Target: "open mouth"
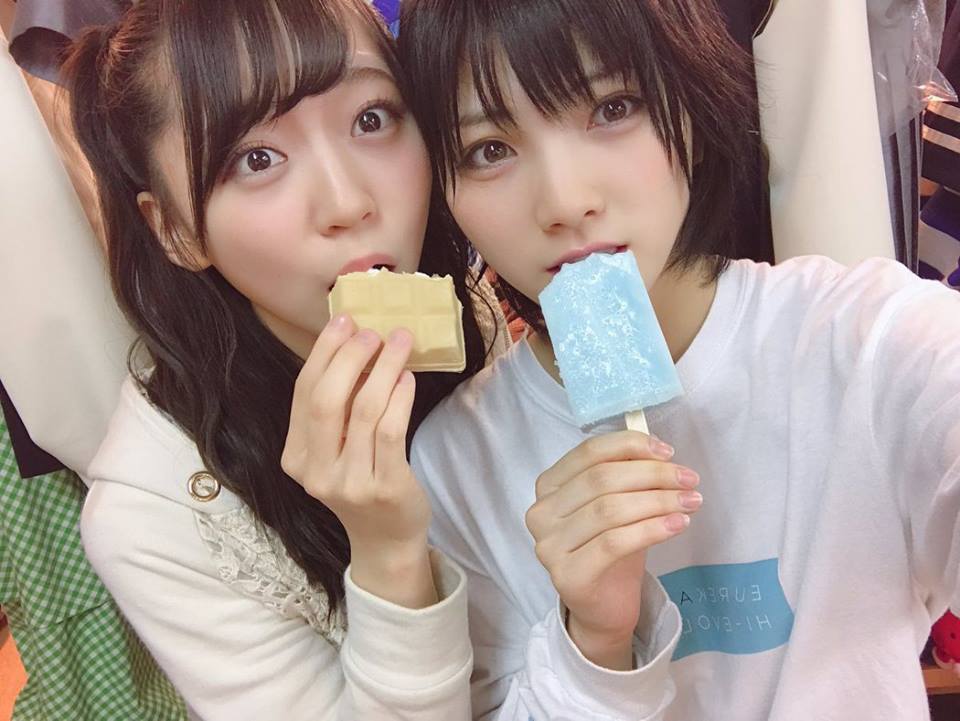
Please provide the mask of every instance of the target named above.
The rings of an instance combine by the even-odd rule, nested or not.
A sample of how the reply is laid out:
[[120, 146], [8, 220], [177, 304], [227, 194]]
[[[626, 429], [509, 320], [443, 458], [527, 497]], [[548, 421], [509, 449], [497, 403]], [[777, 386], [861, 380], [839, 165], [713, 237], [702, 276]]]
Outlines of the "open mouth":
[[[377, 254], [354, 259], [343, 266], [337, 273], [337, 278], [350, 273], [361, 272], [368, 272], [372, 270], [387, 270], [393, 272], [397, 267], [395, 260], [391, 257], [381, 254]], [[328, 290], [332, 290], [336, 280], [330, 286]]]
[[603, 245], [601, 246], [588, 246], [584, 248], [570, 253], [565, 256], [555, 265], [547, 269], [552, 275], [558, 273], [563, 265], [580, 261], [595, 253], [614, 255], [628, 250], [628, 245]]

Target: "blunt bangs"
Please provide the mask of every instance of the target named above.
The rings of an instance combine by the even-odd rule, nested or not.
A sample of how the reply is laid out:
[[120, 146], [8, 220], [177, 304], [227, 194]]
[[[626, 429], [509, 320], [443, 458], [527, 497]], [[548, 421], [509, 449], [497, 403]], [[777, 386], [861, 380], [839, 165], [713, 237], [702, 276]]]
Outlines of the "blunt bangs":
[[[653, 127], [667, 154], [683, 168], [690, 191], [690, 204], [667, 264], [667, 270], [688, 270], [705, 261], [709, 279], [718, 277], [731, 259], [753, 254], [752, 239], [742, 237], [744, 228], [770, 227], [766, 210], [766, 165], [762, 149], [752, 59], [730, 36], [715, 0], [404, 0], [399, 41], [400, 56], [410, 84], [408, 98], [431, 154], [439, 187], [456, 192], [456, 174], [464, 151], [460, 130], [459, 94], [462, 82], [472, 83], [487, 118], [502, 127], [515, 124], [505, 97], [506, 71], [512, 71], [531, 102], [548, 118], [572, 106], [595, 100], [589, 73], [596, 72], [621, 80], [642, 96]], [[500, 289], [515, 310], [534, 328], [544, 329], [538, 305], [501, 281]]]
[[[637, 85], [660, 141], [671, 156], [675, 153], [684, 170], [689, 166], [689, 153], [682, 130], [688, 92], [671, 53], [657, 33], [658, 13], [653, 5], [639, 13], [637, 0], [490, 0], [485, 2], [436, 0], [407, 0], [400, 38], [401, 54], [411, 74], [415, 107], [426, 111], [420, 122], [436, 161], [436, 170], [444, 185], [455, 182], [455, 170], [464, 149], [459, 130], [459, 92], [462, 79], [470, 78], [485, 114], [501, 127], [515, 124], [503, 91], [505, 66], [497, 60], [504, 57], [526, 95], [541, 113], [552, 118], [581, 103], [597, 101], [592, 88], [591, 71]], [[595, 67], [584, 67], [586, 59], [592, 59]]]
[[343, 79], [348, 68], [354, 28], [367, 29], [400, 85], [401, 76], [393, 42], [378, 14], [362, 0], [237, 0], [230, 2], [179, 2], [166, 3], [164, 23], [170, 29], [166, 60], [172, 71], [169, 76], [179, 79], [179, 87], [173, 88], [173, 100], [182, 125], [191, 195], [194, 226], [201, 243], [205, 237], [205, 206], [241, 138], [254, 126], [277, 118], [295, 107], [302, 99], [327, 92]]

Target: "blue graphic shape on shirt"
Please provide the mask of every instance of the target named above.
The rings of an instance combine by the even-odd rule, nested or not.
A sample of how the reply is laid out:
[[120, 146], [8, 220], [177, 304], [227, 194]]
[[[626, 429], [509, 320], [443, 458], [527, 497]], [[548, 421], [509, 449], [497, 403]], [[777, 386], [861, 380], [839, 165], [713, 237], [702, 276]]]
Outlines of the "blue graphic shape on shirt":
[[786, 599], [778, 574], [779, 561], [775, 558], [751, 563], [696, 566], [682, 569], [659, 577], [671, 599], [679, 608], [682, 618], [681, 636], [673, 657], [674, 661], [698, 653], [711, 651], [736, 655], [761, 653], [784, 645], [790, 638], [794, 621], [794, 614]]

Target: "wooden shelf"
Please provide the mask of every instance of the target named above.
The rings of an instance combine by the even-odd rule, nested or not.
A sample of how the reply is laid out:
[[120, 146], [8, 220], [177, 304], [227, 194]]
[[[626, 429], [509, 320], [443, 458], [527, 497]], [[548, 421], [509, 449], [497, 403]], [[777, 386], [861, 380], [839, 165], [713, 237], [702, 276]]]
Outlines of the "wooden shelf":
[[960, 694], [960, 679], [956, 674], [936, 666], [928, 666], [924, 665], [923, 672], [928, 694], [932, 695], [953, 694]]

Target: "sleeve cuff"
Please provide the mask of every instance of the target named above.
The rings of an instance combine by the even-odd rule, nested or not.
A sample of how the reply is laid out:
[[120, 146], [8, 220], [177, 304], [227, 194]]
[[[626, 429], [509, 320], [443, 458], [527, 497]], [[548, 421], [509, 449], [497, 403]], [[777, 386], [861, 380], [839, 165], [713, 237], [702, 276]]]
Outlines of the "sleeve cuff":
[[675, 687], [669, 673], [671, 658], [680, 636], [681, 620], [678, 608], [671, 602], [660, 582], [649, 573], [644, 574], [641, 611], [635, 635], [634, 650], [638, 668], [628, 672], [614, 671], [597, 666], [584, 657], [567, 632], [563, 622], [564, 610], [560, 605], [547, 619], [547, 636], [552, 656], [558, 660], [556, 673], [561, 684], [586, 708], [597, 714], [604, 714], [617, 718], [641, 719], [656, 716], [671, 702], [675, 694]]
[[460, 673], [472, 663], [472, 648], [468, 636], [466, 578], [460, 568], [438, 551], [431, 549], [430, 560], [440, 602], [423, 609], [411, 609], [388, 602], [356, 586], [352, 581], [349, 566], [345, 573], [345, 591], [347, 610], [348, 632], [342, 651], [347, 662], [361, 675], [399, 690], [411, 690], [435, 687]]

